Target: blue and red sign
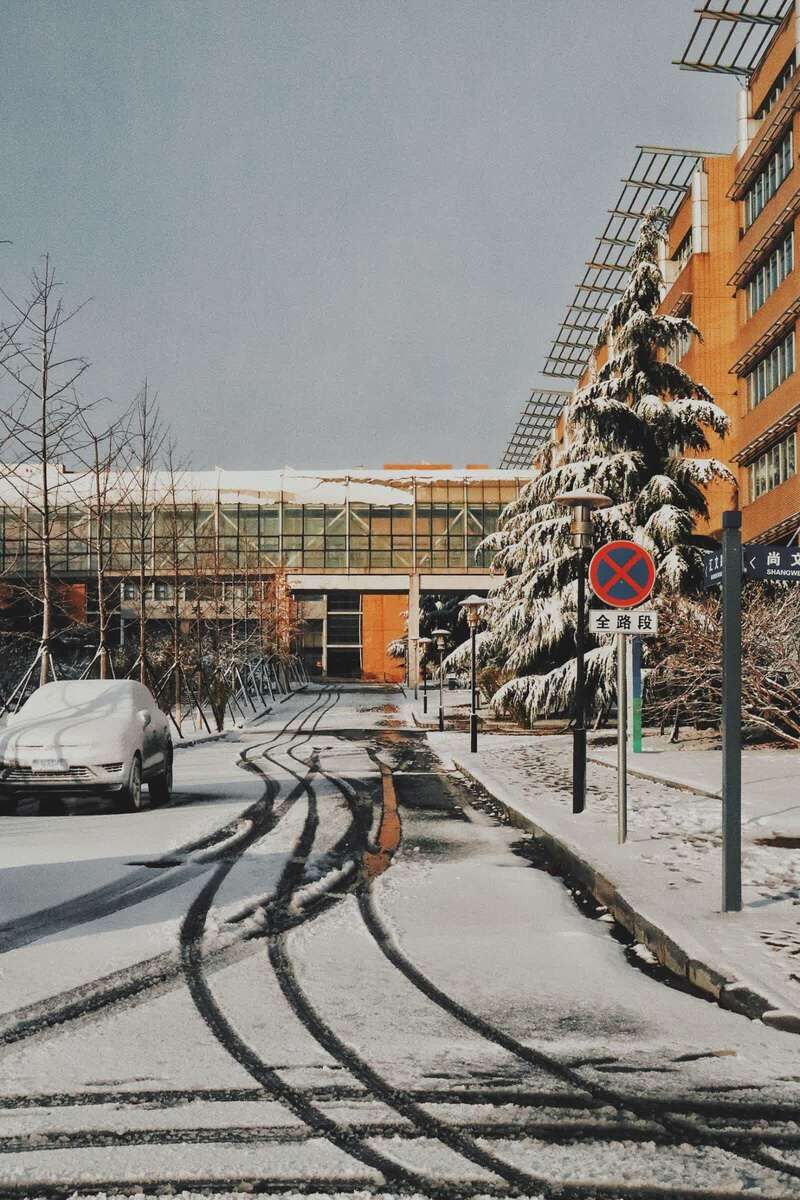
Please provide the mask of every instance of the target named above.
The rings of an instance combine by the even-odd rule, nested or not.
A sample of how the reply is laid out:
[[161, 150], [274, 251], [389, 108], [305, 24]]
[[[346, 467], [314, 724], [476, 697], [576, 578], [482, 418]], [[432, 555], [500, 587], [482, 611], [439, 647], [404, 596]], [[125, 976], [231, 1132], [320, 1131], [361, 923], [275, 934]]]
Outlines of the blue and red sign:
[[609, 606], [627, 608], [640, 604], [651, 594], [655, 580], [655, 564], [650, 554], [636, 543], [624, 540], [617, 540], [603, 546], [592, 557], [589, 568], [589, 582], [597, 597]]

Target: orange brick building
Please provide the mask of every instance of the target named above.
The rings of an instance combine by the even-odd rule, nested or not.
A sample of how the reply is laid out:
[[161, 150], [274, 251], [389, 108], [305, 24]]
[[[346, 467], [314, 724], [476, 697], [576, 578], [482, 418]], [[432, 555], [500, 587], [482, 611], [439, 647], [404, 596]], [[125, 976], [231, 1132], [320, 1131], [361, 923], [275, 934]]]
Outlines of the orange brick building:
[[[800, 526], [797, 426], [800, 421], [796, 327], [800, 311], [800, 271], [794, 266], [800, 209], [800, 170], [797, 165], [800, 136], [800, 13], [794, 0], [768, 0], [754, 7], [743, 2], [721, 5], [706, 0], [679, 65], [686, 69], [735, 75], [742, 85], [730, 123], [736, 131], [736, 147], [726, 154], [642, 145], [590, 258], [546, 361], [544, 375], [585, 384], [599, 327], [610, 304], [623, 288], [641, 217], [656, 204], [666, 208], [671, 218], [662, 264], [665, 283], [661, 312], [689, 316], [703, 334], [676, 349], [675, 358], [692, 377], [704, 384], [730, 417], [731, 431], [724, 440], [712, 437], [711, 453], [727, 462], [738, 479], [738, 498], [728, 486], [716, 485], [710, 495], [709, 533], [720, 530], [722, 509], [740, 504], [743, 515], [743, 536], [746, 541], [785, 542], [795, 537]], [[521, 432], [552, 406], [559, 393], [534, 393], [502, 462], [519, 467], [532, 447], [523, 444]], [[561, 437], [558, 420], [551, 436]]]

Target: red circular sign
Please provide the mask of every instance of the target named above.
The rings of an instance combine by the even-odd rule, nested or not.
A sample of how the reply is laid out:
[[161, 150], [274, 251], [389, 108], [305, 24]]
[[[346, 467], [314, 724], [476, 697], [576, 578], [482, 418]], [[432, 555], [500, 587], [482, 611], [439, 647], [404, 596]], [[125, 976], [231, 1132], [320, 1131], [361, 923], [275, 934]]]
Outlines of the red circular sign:
[[589, 568], [589, 582], [597, 597], [610, 606], [627, 608], [642, 603], [651, 593], [655, 580], [655, 566], [652, 556], [638, 544], [624, 540], [617, 540], [603, 546], [592, 557]]

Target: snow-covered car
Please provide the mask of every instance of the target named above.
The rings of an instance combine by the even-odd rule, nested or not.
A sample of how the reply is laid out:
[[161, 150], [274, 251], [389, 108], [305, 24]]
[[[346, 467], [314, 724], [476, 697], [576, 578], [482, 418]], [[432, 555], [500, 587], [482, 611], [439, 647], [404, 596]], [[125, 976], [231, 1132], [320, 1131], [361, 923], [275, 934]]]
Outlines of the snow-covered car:
[[84, 680], [51, 682], [39, 688], [0, 731], [0, 811], [15, 813], [18, 797], [30, 794], [41, 796], [76, 795], [96, 793], [113, 795], [124, 810], [137, 811], [143, 807], [142, 784], [147, 782], [152, 803], [164, 803], [169, 799], [172, 783], [172, 744], [167, 720], [149, 690], [139, 682], [126, 680]]

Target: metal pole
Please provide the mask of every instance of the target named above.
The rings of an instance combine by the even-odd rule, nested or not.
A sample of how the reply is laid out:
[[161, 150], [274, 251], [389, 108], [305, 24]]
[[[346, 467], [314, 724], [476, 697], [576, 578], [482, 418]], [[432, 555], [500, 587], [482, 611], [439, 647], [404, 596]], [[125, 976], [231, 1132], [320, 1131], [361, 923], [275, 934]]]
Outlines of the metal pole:
[[723, 826], [722, 907], [724, 912], [740, 911], [742, 906], [741, 881], [741, 656], [742, 652], [741, 601], [742, 556], [741, 549], [741, 513], [735, 510], [723, 512], [722, 547], [722, 726], [723, 743], [722, 764], [722, 822]]
[[577, 599], [576, 644], [576, 665], [575, 720], [573, 738], [573, 814], [581, 813], [585, 810], [586, 787], [586, 740], [585, 717], [585, 599], [586, 551], [582, 547], [579, 551], [579, 565]]
[[473, 625], [471, 629], [471, 702], [470, 725], [470, 752], [477, 753], [477, 736], [478, 728], [477, 705], [476, 662], [476, 637], [477, 625]]
[[628, 718], [630, 725], [628, 729], [628, 737], [633, 754], [642, 754], [642, 637], [628, 637], [628, 667], [631, 673], [631, 699], [627, 706]]
[[418, 686], [419, 664], [419, 651], [417, 639], [413, 639], [414, 653], [415, 658], [414, 665], [414, 697], [415, 703], [418, 699]]
[[627, 661], [626, 634], [617, 633], [617, 724], [618, 818], [618, 844], [625, 844], [627, 836]]
[[438, 723], [439, 731], [444, 731], [443, 689], [443, 650], [440, 646], [439, 651], [439, 700]]
[[422, 670], [423, 688], [423, 713], [427, 715], [428, 707], [427, 680], [427, 667], [423, 666]]

